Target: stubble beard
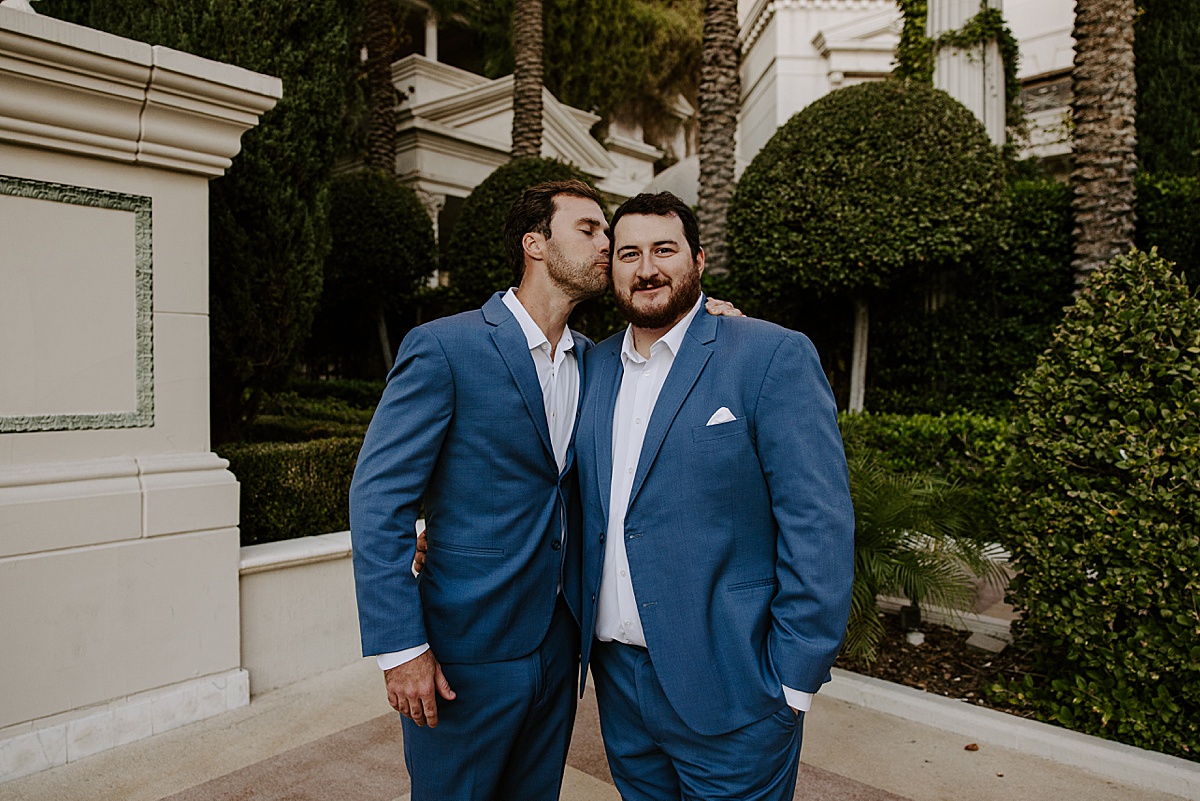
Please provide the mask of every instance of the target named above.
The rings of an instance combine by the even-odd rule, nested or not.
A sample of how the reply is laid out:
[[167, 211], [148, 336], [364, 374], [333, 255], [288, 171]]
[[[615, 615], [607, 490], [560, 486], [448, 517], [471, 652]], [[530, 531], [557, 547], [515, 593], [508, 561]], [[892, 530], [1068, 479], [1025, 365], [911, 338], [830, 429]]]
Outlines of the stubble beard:
[[[695, 304], [701, 293], [701, 283], [699, 271], [694, 269], [689, 271], [677, 281], [640, 282], [628, 289], [623, 288], [619, 290], [614, 287], [614, 300], [619, 311], [625, 319], [635, 327], [653, 330], [665, 328], [672, 325], [684, 316]], [[650, 288], [663, 285], [669, 286], [669, 297], [663, 305], [650, 308], [639, 308], [634, 305], [633, 293], [639, 289]]]
[[609, 274], [593, 261], [573, 260], [562, 253], [552, 240], [548, 240], [547, 265], [548, 274], [553, 284], [565, 293], [572, 301], [580, 302], [597, 297], [605, 292], [610, 283]]

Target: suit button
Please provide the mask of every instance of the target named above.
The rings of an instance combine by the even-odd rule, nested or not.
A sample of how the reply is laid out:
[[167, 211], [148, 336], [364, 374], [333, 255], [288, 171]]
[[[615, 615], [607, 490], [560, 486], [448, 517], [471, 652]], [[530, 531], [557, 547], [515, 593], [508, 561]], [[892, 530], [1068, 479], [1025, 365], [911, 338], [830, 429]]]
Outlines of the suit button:
[[556, 551], [560, 549], [562, 543], [558, 540], [551, 541], [551, 548]]
[[606, 537], [604, 533], [600, 533], [602, 534], [599, 534], [599, 540], [601, 543], [605, 542]]

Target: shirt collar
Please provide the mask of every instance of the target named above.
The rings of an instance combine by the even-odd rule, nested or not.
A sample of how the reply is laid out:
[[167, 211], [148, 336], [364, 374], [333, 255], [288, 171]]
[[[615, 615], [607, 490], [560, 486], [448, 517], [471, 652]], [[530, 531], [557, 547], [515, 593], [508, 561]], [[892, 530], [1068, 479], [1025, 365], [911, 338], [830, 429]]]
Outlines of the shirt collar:
[[[516, 288], [511, 288], [502, 296], [502, 300], [513, 314], [520, 326], [531, 351], [549, 344], [548, 339], [516, 296]], [[560, 338], [560, 347], [561, 351], [573, 350], [573, 336], [564, 328], [563, 334]]]
[[[652, 351], [661, 345], [669, 349], [673, 357], [677, 355], [687, 330], [700, 308], [704, 300], [702, 293], [689, 312], [682, 318], [664, 335], [651, 346]], [[633, 341], [632, 326], [627, 326], [622, 346], [622, 359], [638, 362], [647, 361], [637, 352]]]

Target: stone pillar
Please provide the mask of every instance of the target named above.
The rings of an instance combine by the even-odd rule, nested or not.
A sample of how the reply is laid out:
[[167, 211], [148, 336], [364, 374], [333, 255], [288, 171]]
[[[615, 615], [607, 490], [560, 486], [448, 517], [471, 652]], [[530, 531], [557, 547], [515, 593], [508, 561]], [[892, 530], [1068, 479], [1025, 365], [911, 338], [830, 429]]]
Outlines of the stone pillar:
[[425, 56], [432, 61], [438, 61], [438, 23], [436, 15], [431, 11], [427, 11], [425, 18]]
[[35, 772], [248, 703], [248, 681], [240, 666], [238, 596], [238, 486], [225, 461], [210, 451], [208, 417], [208, 179], [222, 175], [240, 148], [240, 135], [282, 96], [279, 79], [0, 6], [0, 610], [0, 781]]
[[[972, 111], [983, 124], [993, 144], [1002, 145], [1006, 138], [1004, 69], [998, 46], [995, 42], [966, 51], [953, 48], [944, 48], [935, 56], [934, 73], [934, 86], [945, 91]], [[985, 7], [1002, 8], [1003, 0], [929, 0], [927, 29], [929, 37], [936, 39], [945, 32], [959, 29]]]

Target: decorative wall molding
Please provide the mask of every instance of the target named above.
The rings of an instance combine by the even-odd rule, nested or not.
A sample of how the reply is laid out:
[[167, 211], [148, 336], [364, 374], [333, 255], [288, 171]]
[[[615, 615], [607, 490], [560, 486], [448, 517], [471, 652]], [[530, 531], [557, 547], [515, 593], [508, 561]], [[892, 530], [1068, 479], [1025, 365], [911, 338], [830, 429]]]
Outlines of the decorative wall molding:
[[748, 53], [757, 41], [766, 27], [780, 10], [878, 10], [895, 8], [895, 0], [758, 0], [743, 20], [741, 25], [743, 54]]
[[155, 166], [212, 177], [222, 175], [240, 149], [240, 136], [282, 97], [281, 80], [160, 46], [153, 46], [42, 16], [0, 6], [0, 141], [131, 163]]
[[0, 194], [39, 200], [131, 212], [134, 216], [134, 264], [136, 361], [135, 410], [122, 412], [9, 416], [0, 416], [0, 433], [150, 427], [154, 421], [152, 237], [152, 202], [150, 197], [0, 175]]

